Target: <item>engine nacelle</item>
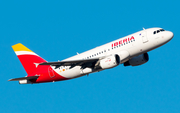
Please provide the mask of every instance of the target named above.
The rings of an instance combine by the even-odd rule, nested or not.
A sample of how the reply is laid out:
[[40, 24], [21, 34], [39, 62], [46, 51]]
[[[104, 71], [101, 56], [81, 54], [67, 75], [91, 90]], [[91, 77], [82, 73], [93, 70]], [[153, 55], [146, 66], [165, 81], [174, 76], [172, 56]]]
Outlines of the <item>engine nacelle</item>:
[[120, 64], [120, 59], [119, 55], [115, 54], [110, 56], [109, 56], [101, 60], [100, 61], [99, 66], [103, 69], [107, 69], [112, 68]]
[[131, 66], [129, 65], [133, 66], [136, 66], [141, 65], [145, 63], [149, 60], [149, 57], [147, 53], [143, 53], [145, 54], [142, 54], [138, 56], [134, 57], [128, 61], [124, 63], [124, 66]]

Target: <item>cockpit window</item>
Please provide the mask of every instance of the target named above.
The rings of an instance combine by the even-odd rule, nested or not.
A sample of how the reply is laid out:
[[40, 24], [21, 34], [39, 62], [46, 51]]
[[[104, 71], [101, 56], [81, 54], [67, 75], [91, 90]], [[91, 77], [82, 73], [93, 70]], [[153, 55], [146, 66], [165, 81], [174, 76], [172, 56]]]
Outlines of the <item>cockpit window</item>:
[[153, 34], [154, 34], [165, 31], [164, 29], [159, 29], [161, 30], [154, 31]]
[[160, 31], [166, 31], [164, 29], [160, 29]]

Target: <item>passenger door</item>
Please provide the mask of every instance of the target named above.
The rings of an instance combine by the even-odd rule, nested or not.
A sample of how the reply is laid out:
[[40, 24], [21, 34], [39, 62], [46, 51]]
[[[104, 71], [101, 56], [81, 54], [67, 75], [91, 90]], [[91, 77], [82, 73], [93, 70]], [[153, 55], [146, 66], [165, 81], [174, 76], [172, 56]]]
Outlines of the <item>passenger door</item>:
[[52, 68], [49, 66], [48, 71], [49, 75], [51, 78], [55, 77], [55, 75]]
[[141, 33], [141, 37], [143, 42], [144, 43], [148, 42], [147, 34], [145, 30]]

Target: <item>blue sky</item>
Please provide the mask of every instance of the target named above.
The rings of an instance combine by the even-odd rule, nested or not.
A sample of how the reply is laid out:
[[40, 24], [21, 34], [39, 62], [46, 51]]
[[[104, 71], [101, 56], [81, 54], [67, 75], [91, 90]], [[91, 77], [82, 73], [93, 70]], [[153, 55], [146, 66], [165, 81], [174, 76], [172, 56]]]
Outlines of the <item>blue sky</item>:
[[[67, 113], [71, 112], [76, 113], [108, 113], [112, 112], [117, 113], [121, 112], [124, 113], [179, 113], [180, 109], [180, 92], [179, 57], [179, 27], [180, 23], [179, 8], [179, 1], [175, 0], [146, 0], [126, 1], [114, 0], [110, 1], [104, 0], [92, 0], [88, 1], [84, 0], [53, 0], [49, 1], [45, 0], [33, 0], [29, 1], [19, 0], [7, 0], [5, 1], [0, 1], [0, 44], [1, 56], [0, 65], [1, 69], [0, 73], [1, 79], [0, 86], [0, 112], [3, 113], [45, 112], [43, 113], [56, 112]], [[150, 60], [146, 64], [135, 67], [125, 67], [121, 65], [117, 67], [97, 73], [67, 81], [51, 83], [28, 85], [19, 85], [18, 82], [7, 82], [8, 79], [13, 78], [27, 76], [18, 59], [12, 50], [11, 46], [17, 43], [22, 43], [48, 61], [53, 61], [62, 60], [76, 54], [76, 51], [80, 53], [111, 41], [138, 31], [143, 27], [147, 28], [156, 27], [161, 27], [174, 33], [174, 38], [167, 44], [149, 53]]]

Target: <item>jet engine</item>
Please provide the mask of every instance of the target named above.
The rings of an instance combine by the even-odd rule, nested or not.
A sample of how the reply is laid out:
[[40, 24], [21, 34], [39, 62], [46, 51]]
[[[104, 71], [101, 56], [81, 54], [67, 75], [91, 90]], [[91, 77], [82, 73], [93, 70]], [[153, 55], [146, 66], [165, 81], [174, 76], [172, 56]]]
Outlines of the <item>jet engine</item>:
[[107, 69], [112, 68], [120, 64], [120, 59], [119, 55], [115, 54], [110, 56], [109, 56], [99, 61], [99, 66], [103, 69]]
[[142, 54], [138, 56], [132, 58], [128, 61], [124, 63], [124, 66], [131, 66], [129, 65], [133, 66], [136, 66], [141, 65], [145, 63], [149, 60], [149, 57], [147, 53], [143, 53], [145, 54]]

